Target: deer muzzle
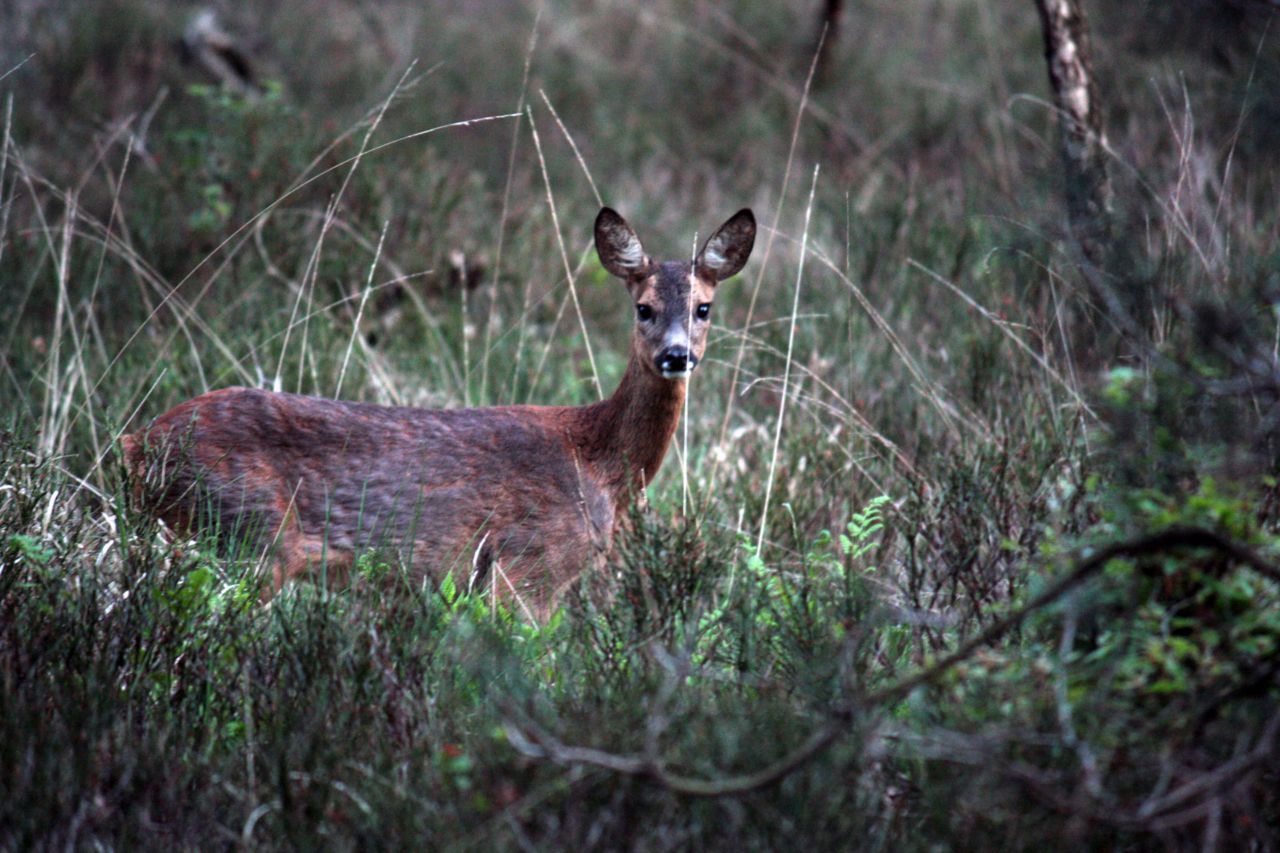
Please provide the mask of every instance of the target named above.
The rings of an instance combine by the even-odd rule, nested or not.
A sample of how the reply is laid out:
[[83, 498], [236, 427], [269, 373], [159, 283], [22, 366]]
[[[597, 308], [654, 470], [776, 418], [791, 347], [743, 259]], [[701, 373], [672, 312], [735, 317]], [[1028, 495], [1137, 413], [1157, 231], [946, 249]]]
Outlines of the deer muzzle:
[[671, 346], [664, 349], [656, 358], [656, 366], [663, 377], [669, 379], [684, 378], [690, 375], [698, 362], [697, 358], [686, 346]]

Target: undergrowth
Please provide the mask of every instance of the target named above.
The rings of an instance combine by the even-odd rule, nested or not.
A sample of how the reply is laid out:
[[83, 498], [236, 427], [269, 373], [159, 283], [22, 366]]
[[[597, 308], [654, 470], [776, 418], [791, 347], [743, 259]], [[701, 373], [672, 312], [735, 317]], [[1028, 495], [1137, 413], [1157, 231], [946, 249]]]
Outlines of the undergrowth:
[[[79, 847], [786, 848], [1276, 847], [1280, 678], [1276, 314], [1280, 277], [1273, 114], [1261, 94], [1278, 69], [1265, 14], [1223, 12], [1198, 29], [1162, 7], [1144, 30], [1126, 5], [1096, 4], [1101, 91], [1109, 106], [1119, 242], [1108, 269], [1082, 267], [1066, 234], [1035, 14], [1021, 3], [865, 4], [809, 88], [812, 9], [799, 4], [547, 3], [540, 11], [453, 2], [427, 16], [412, 4], [321, 5], [241, 13], [227, 22], [258, 71], [253, 95], [220, 87], [171, 53], [185, 13], [152, 0], [113, 0], [60, 12], [23, 0], [0, 12], [0, 283], [7, 307], [0, 344], [0, 847]], [[712, 339], [671, 454], [603, 574], [585, 578], [542, 625], [453, 579], [424, 587], [385, 554], [363, 554], [346, 588], [299, 582], [263, 605], [260, 554], [225, 554], [173, 535], [134, 508], [117, 453], [120, 434], [201, 391], [237, 384], [403, 405], [584, 404], [611, 390], [624, 369], [631, 311], [590, 250], [589, 225], [602, 202], [622, 210], [655, 255], [676, 257], [732, 210], [752, 205], [763, 227], [750, 265], [718, 290]], [[1108, 288], [1139, 292], [1149, 318], [1121, 318], [1094, 297]]]

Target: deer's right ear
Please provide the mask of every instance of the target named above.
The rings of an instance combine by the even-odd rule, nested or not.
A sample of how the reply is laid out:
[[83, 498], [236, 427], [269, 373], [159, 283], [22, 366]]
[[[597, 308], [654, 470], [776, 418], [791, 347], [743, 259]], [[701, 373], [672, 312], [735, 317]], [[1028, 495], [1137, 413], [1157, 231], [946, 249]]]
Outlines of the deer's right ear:
[[639, 240], [631, 226], [613, 209], [606, 207], [601, 209], [595, 221], [594, 232], [595, 244], [602, 266], [614, 276], [626, 279], [646, 269], [651, 263], [645, 254]]

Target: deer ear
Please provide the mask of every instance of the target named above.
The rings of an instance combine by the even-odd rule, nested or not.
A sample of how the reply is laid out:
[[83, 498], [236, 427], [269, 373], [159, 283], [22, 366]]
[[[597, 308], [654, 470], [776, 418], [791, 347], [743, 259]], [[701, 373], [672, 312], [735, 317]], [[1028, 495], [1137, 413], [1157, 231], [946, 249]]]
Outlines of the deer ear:
[[613, 275], [622, 278], [628, 278], [648, 268], [650, 261], [644, 252], [639, 240], [631, 226], [613, 209], [606, 207], [601, 209], [595, 221], [594, 232], [595, 244], [602, 266]]
[[696, 265], [710, 271], [719, 282], [738, 273], [745, 265], [753, 248], [756, 232], [756, 222], [751, 209], [743, 209], [730, 218], [708, 239], [695, 261]]

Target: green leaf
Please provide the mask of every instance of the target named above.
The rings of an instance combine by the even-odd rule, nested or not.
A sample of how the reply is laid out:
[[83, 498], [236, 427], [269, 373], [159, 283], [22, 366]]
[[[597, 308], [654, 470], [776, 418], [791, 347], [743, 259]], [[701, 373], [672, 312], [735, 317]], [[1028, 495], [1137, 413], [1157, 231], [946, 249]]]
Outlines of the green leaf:
[[8, 543], [10, 547], [16, 549], [24, 558], [40, 565], [47, 565], [53, 558], [55, 554], [34, 537], [24, 534], [14, 534], [9, 537]]

